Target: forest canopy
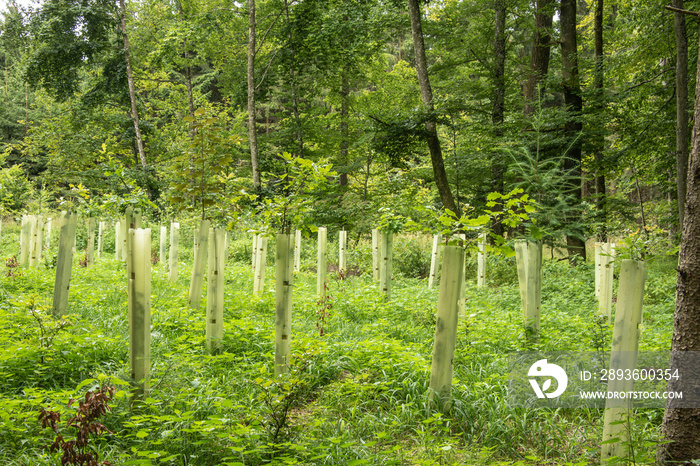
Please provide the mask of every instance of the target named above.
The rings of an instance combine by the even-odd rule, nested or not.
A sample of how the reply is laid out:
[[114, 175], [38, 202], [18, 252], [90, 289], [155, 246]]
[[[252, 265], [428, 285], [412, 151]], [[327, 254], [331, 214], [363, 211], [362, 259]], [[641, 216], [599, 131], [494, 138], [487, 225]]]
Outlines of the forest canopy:
[[[685, 120], [685, 148], [677, 140], [677, 59], [673, 13], [650, 1], [563, 1], [477, 0], [416, 2], [421, 43], [416, 50], [415, 20], [405, 2], [350, 0], [250, 0], [247, 4], [217, 0], [142, 1], [84, 0], [46, 0], [28, 7], [12, 2], [0, 14], [0, 48], [4, 77], [0, 123], [2, 127], [0, 209], [4, 216], [75, 206], [83, 189], [93, 206], [109, 212], [124, 203], [138, 203], [162, 216], [189, 209], [224, 225], [257, 214], [266, 199], [285, 196], [286, 154], [333, 168], [323, 189], [303, 193], [312, 198], [303, 223], [368, 231], [382, 206], [401, 216], [416, 217], [417, 207], [442, 208], [452, 197], [455, 211], [485, 210], [490, 192], [505, 194], [519, 187], [537, 202], [538, 233], [576, 253], [585, 238], [623, 235], [642, 226], [679, 232], [678, 171], [690, 134]], [[696, 28], [688, 27], [686, 61], [695, 62]], [[685, 75], [685, 114], [694, 98], [694, 76]], [[425, 83], [421, 81], [420, 62], [426, 61]]]

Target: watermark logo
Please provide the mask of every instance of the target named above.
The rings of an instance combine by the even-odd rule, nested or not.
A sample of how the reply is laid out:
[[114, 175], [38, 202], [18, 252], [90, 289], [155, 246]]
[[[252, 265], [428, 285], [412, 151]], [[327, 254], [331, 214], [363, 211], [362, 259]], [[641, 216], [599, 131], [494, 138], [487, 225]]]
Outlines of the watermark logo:
[[[566, 389], [568, 382], [568, 378], [566, 372], [558, 365], [547, 362], [547, 359], [541, 359], [532, 364], [528, 372], [528, 377], [547, 377], [541, 387], [536, 379], [530, 378], [529, 381], [538, 398], [555, 398], [561, 395]], [[552, 385], [553, 378], [557, 383], [556, 389], [552, 392], [548, 392]]]

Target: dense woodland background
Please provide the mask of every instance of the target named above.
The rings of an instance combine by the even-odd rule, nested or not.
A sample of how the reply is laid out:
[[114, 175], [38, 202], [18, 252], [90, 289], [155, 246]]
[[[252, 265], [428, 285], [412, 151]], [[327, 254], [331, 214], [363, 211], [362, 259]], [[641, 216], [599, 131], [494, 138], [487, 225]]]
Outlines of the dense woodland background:
[[[314, 195], [302, 223], [369, 231], [383, 207], [405, 216], [416, 216], [416, 205], [439, 207], [446, 202], [436, 187], [428, 148], [430, 125], [436, 126], [450, 192], [457, 209], [484, 210], [489, 192], [507, 193], [519, 186], [537, 200], [539, 228], [553, 244], [567, 235], [569, 248], [580, 245], [575, 238], [618, 236], [645, 226], [679, 232], [677, 158], [680, 169], [690, 135], [687, 104], [694, 98], [694, 73], [687, 74], [697, 56], [697, 20], [691, 16], [675, 29], [683, 33], [687, 27], [686, 58], [677, 62], [674, 13], [663, 8], [664, 2], [519, 0], [422, 2], [422, 29], [433, 101], [423, 104], [416, 70], [416, 54], [407, 2], [361, 0], [250, 1], [248, 4], [215, 0], [159, 0], [115, 4], [112, 0], [48, 0], [27, 8], [11, 4], [1, 13], [0, 54], [3, 68], [0, 208], [3, 215], [75, 207], [77, 202], [117, 214], [125, 203], [141, 205], [170, 218], [174, 210], [193, 209], [221, 225], [254, 215], [262, 199], [284, 196], [288, 186], [280, 181], [289, 165], [279, 156], [285, 153], [321, 164], [332, 164], [335, 175]], [[132, 72], [137, 124], [135, 126], [127, 77], [127, 62]], [[673, 2], [692, 11], [695, 2]], [[260, 196], [241, 197], [241, 189]]]

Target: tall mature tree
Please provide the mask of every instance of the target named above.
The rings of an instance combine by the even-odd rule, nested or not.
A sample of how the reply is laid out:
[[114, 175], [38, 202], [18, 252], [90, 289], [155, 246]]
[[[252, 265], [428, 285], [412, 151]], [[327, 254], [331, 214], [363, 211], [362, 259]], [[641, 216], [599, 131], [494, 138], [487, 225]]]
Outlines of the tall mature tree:
[[[684, 218], [684, 208], [687, 185], [689, 139], [688, 102], [688, 48], [685, 15], [680, 12], [674, 12], [674, 25], [676, 48], [676, 159], [677, 189], [679, 220], [679, 224], [682, 230]], [[673, 0], [673, 7], [684, 10], [684, 0]]]
[[536, 4], [535, 21], [535, 28], [530, 61], [530, 73], [526, 82], [525, 82], [523, 91], [525, 101], [523, 113], [527, 117], [533, 114], [536, 108], [536, 103], [543, 89], [548, 71], [550, 58], [550, 50], [553, 43], [552, 36], [552, 25], [554, 10], [554, 0], [537, 0]]
[[[700, 391], [700, 368], [697, 364], [697, 358], [691, 362], [692, 354], [700, 353], [700, 102], [696, 99], [694, 109], [694, 121], [684, 210], [685, 216], [682, 226], [682, 235], [677, 276], [676, 299], [672, 345], [671, 370], [680, 366], [682, 376], [678, 380], [670, 379], [668, 389], [675, 391], [693, 391], [696, 396]], [[683, 407], [683, 400], [668, 399], [662, 425], [662, 437], [669, 442], [660, 444], [657, 458], [658, 462], [666, 464], [690, 464], [691, 460], [700, 458], [700, 407]], [[700, 78], [696, 82], [696, 95], [700, 95]], [[700, 77], [700, 61], [696, 75]], [[700, 18], [700, 12], [694, 15]]]
[[[341, 79], [341, 98], [340, 121], [340, 135], [341, 139], [340, 148], [340, 157], [339, 161], [341, 165], [347, 165], [349, 157], [349, 148], [350, 144], [349, 137], [349, 110], [350, 104], [349, 99], [350, 95], [349, 70], [346, 64], [343, 68]], [[339, 177], [339, 186], [348, 186], [348, 175], [344, 166]]]
[[82, 68], [103, 64], [105, 54], [113, 45], [112, 40], [113, 34], [119, 24], [114, 2], [110, 0], [89, 0], [85, 2], [79, 2], [75, 0], [46, 0], [32, 19], [32, 29], [36, 43], [27, 65], [26, 76], [31, 86], [42, 87], [53, 97], [61, 101], [67, 100], [78, 91], [82, 83], [79, 71]]
[[[193, 79], [192, 67], [190, 61], [190, 51], [187, 37], [185, 37], [182, 42], [182, 56], [184, 59], [184, 76], [187, 94], [189, 115], [193, 119], [195, 116], [195, 110], [192, 77]], [[184, 9], [182, 0], [177, 1], [178, 14], [184, 22], [188, 19]], [[191, 138], [194, 138], [194, 132], [191, 130]]]
[[313, 46], [325, 56], [316, 63], [327, 80], [324, 85], [328, 86], [332, 93], [338, 96], [340, 101], [338, 116], [339, 120], [339, 154], [336, 165], [339, 175], [339, 186], [348, 187], [348, 173], [351, 169], [352, 163], [350, 159], [351, 139], [351, 116], [352, 92], [364, 78], [367, 66], [381, 49], [380, 34], [376, 18], [381, 7], [361, 0], [337, 0], [325, 2], [326, 8], [320, 20], [320, 27]]
[[505, 98], [506, 90], [505, 73], [506, 51], [506, 0], [494, 0], [494, 11], [495, 15], [494, 30], [494, 42], [493, 55], [494, 59], [493, 70], [493, 75], [494, 87], [493, 96], [492, 115], [491, 119], [494, 126], [494, 134], [497, 138], [503, 136], [503, 127], [505, 108]]
[[261, 186], [261, 181], [258, 157], [258, 146], [257, 141], [256, 118], [255, 91], [255, 67], [256, 45], [256, 19], [255, 0], [248, 0], [248, 13], [249, 19], [248, 36], [247, 75], [247, 90], [248, 124], [249, 142], [254, 189], [259, 190]]
[[[31, 85], [44, 87], [57, 100], [64, 101], [74, 96], [81, 88], [84, 76], [78, 71], [93, 66], [100, 69], [98, 81], [82, 96], [91, 107], [109, 97], [117, 100], [121, 105], [124, 90], [122, 86], [122, 74], [126, 68], [128, 94], [131, 105], [131, 118], [133, 123], [139, 161], [143, 168], [147, 165], [139, 123], [135, 90], [131, 68], [130, 49], [126, 27], [126, 8], [124, 0], [120, 0], [117, 8], [113, 0], [47, 0], [33, 19], [33, 26], [37, 43], [27, 65], [26, 78]], [[122, 34], [122, 44], [115, 42], [115, 31]]]
[[434, 109], [433, 96], [428, 74], [425, 47], [422, 29], [421, 13], [419, 0], [408, 0], [416, 65], [416, 70], [420, 88], [422, 102], [429, 115], [428, 119], [425, 124], [425, 136], [429, 148], [435, 180], [443, 206], [453, 212], [458, 213], [456, 205], [447, 179], [441, 147], [437, 132], [437, 125], [432, 116]]
[[[505, 111], [505, 102], [506, 88], [505, 73], [506, 51], [506, 0], [494, 0], [494, 6], [495, 20], [494, 24], [493, 75], [494, 87], [491, 120], [493, 127], [493, 134], [496, 140], [502, 138], [504, 134], [503, 127]], [[492, 184], [491, 189], [496, 192], [503, 193], [504, 173], [507, 167], [500, 154], [494, 153], [492, 163]], [[503, 224], [497, 221], [493, 226], [494, 233], [503, 236]]]
[[[583, 105], [578, 71], [576, 18], [577, 6], [577, 0], [561, 0], [560, 10], [562, 65], [562, 81], [565, 105], [567, 114], [565, 126], [567, 145], [568, 150], [564, 159], [564, 168], [569, 180], [568, 193], [574, 207], [580, 206], [581, 197], [581, 164], [582, 142], [582, 123], [581, 118]], [[566, 235], [567, 246], [570, 256], [576, 255], [581, 256], [585, 261], [585, 243], [581, 236], [575, 233]], [[575, 207], [570, 215], [578, 215], [579, 209]], [[568, 218], [566, 223], [572, 223], [578, 219]]]
[[604, 78], [603, 33], [603, 22], [604, 0], [597, 0], [594, 13], [594, 100], [593, 104], [598, 121], [597, 127], [594, 135], [593, 148], [595, 164], [595, 184], [597, 219], [600, 226], [599, 235], [601, 241], [607, 241], [607, 233], [605, 228], [606, 218], [606, 183], [603, 169], [603, 155], [605, 148], [605, 140], [604, 125], [602, 121], [603, 113], [605, 107]]
[[[3, 104], [0, 108], [0, 141], [10, 142], [21, 139], [25, 133], [25, 129], [29, 119], [28, 115], [29, 98], [26, 86], [21, 78], [22, 61], [28, 49], [29, 44], [28, 37], [22, 11], [18, 9], [16, 5], [9, 5], [7, 11], [0, 13], [0, 64], [3, 68], [2, 87], [2, 100]], [[20, 124], [19, 120], [24, 120], [24, 124]]]
[[143, 140], [140, 128], [135, 88], [131, 64], [129, 40], [126, 25], [126, 20], [127, 12], [125, 4], [125, 0], [119, 0], [120, 10], [120, 21], [124, 50], [124, 54], [131, 107], [132, 118], [135, 132], [136, 143], [138, 152], [142, 167], [146, 168], [147, 164], [143, 143]]

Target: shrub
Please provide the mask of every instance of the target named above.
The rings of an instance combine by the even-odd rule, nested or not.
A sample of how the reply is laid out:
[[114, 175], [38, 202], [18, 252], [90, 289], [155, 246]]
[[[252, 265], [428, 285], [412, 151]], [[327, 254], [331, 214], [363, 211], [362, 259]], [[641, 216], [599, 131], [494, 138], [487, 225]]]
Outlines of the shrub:
[[393, 270], [398, 273], [407, 278], [426, 278], [430, 271], [431, 253], [431, 249], [424, 244], [419, 238], [405, 237], [396, 237], [394, 244], [393, 259]]
[[24, 208], [31, 198], [34, 190], [30, 182], [27, 178], [22, 168], [18, 165], [10, 166], [12, 167], [0, 169], [0, 215], [4, 212], [18, 212]]

